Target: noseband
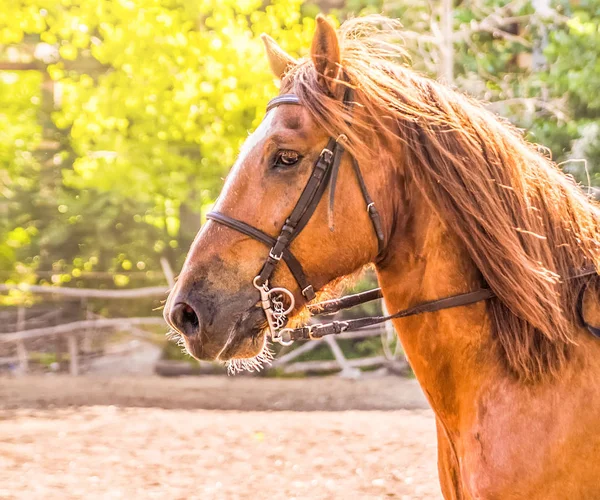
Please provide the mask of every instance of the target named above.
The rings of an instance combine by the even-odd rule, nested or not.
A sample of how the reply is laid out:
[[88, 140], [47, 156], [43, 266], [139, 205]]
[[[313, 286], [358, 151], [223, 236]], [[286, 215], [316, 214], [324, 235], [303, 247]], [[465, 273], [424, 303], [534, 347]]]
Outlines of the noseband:
[[[322, 198], [327, 187], [330, 186], [329, 210], [332, 214], [335, 190], [340, 163], [345, 151], [346, 136], [342, 134], [335, 139], [331, 136], [315, 162], [311, 175], [294, 208], [286, 220], [277, 238], [273, 238], [260, 230], [244, 222], [219, 212], [207, 213], [207, 218], [244, 234], [270, 247], [269, 253], [261, 270], [252, 283], [260, 292], [261, 304], [266, 316], [272, 340], [278, 342], [283, 342], [281, 330], [287, 322], [287, 315], [293, 310], [295, 303], [293, 293], [284, 288], [269, 288], [269, 281], [278, 263], [283, 259], [294, 277], [306, 302], [312, 301], [315, 297], [315, 290], [308, 281], [302, 266], [289, 249], [290, 244], [299, 235], [311, 218]], [[384, 237], [379, 214], [372, 199], [369, 194], [361, 171], [356, 159], [352, 157], [352, 164], [377, 240], [379, 253], [384, 249]], [[300, 99], [295, 94], [283, 94], [271, 100], [267, 106], [267, 112], [281, 105], [301, 105]], [[343, 102], [346, 111], [351, 109], [351, 91], [348, 87]], [[287, 309], [283, 303], [287, 301]]]
[[[330, 229], [333, 230], [331, 219], [338, 173], [347, 137], [343, 133], [336, 138], [330, 137], [315, 163], [310, 177], [295, 206], [285, 222], [276, 239], [249, 224], [219, 212], [209, 212], [206, 217], [211, 220], [248, 236], [270, 247], [269, 253], [259, 273], [253, 280], [253, 284], [260, 294], [260, 303], [266, 317], [272, 341], [288, 346], [296, 340], [315, 340], [331, 334], [337, 334], [378, 324], [394, 319], [468, 305], [494, 298], [494, 291], [485, 288], [424, 303], [387, 316], [377, 316], [305, 326], [298, 328], [285, 328], [288, 320], [287, 315], [296, 307], [293, 292], [281, 287], [270, 288], [269, 282], [278, 263], [283, 260], [294, 277], [306, 302], [312, 301], [315, 297], [315, 290], [308, 280], [302, 266], [288, 247], [309, 222], [324, 194], [326, 188], [330, 185], [329, 209]], [[380, 288], [365, 292], [307, 306], [317, 314], [329, 314], [383, 297]], [[385, 242], [380, 216], [369, 193], [356, 158], [351, 157], [351, 162], [377, 239], [379, 255], [384, 250]], [[283, 94], [271, 100], [267, 106], [266, 113], [281, 105], [301, 105], [300, 99], [295, 94]], [[583, 289], [577, 307], [582, 324], [594, 335], [600, 338], [600, 330], [584, 322], [581, 312]], [[343, 101], [346, 111], [352, 110], [351, 89], [347, 88]], [[579, 273], [565, 279], [571, 279], [598, 274], [594, 268], [583, 270]]]

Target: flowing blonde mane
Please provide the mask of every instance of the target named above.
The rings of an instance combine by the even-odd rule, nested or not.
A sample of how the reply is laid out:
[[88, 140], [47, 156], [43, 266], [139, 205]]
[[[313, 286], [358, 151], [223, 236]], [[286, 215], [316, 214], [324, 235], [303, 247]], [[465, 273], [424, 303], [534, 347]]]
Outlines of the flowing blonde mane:
[[338, 96], [329, 96], [318, 83], [314, 67], [308, 61], [293, 68], [283, 81], [283, 89], [295, 92], [314, 117], [334, 136], [344, 132], [350, 139], [349, 149], [360, 160], [402, 144], [402, 159], [405, 174], [422, 193], [443, 221], [455, 230], [485, 282], [499, 297], [487, 303], [493, 331], [510, 370], [523, 380], [534, 381], [548, 374], [558, 374], [568, 359], [574, 340], [576, 320], [574, 308], [582, 280], [564, 280], [582, 268], [599, 265], [599, 209], [573, 181], [535, 147], [524, 140], [519, 131], [487, 110], [479, 103], [443, 85], [416, 73], [406, 65], [403, 50], [387, 41], [397, 28], [389, 19], [371, 16], [344, 22], [339, 31], [343, 70], [348, 85], [355, 89], [356, 105], [351, 117], [342, 107]]

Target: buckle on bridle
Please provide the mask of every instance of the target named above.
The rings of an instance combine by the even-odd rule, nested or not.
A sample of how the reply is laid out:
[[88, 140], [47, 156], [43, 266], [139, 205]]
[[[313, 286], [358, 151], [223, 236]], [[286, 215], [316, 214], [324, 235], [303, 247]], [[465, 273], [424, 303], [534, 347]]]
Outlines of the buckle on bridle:
[[324, 160], [328, 163], [331, 161], [334, 155], [334, 154], [331, 150], [327, 148], [323, 148], [323, 149], [321, 152], [320, 156], [322, 156]]
[[293, 330], [289, 328], [285, 328], [277, 332], [277, 336], [271, 336], [272, 341], [278, 343], [283, 346], [289, 346], [293, 344], [294, 340], [291, 333]]
[[283, 251], [278, 255], [274, 255], [273, 252], [273, 248], [271, 248], [269, 252], [269, 257], [270, 257], [274, 260], [279, 261], [281, 260], [283, 255]]
[[314, 299], [315, 293], [313, 288], [310, 284], [301, 291], [302, 295], [306, 298], [313, 297]]
[[346, 143], [348, 142], [348, 138], [346, 134], [340, 134], [336, 139], [336, 143]]

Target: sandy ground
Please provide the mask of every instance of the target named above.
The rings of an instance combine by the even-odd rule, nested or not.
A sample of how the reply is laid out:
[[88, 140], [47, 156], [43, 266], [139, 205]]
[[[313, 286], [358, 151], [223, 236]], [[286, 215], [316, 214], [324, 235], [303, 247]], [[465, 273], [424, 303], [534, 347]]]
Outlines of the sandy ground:
[[202, 499], [335, 499], [362, 498], [440, 499], [437, 477], [434, 419], [414, 381], [390, 377], [353, 381], [331, 378], [297, 380], [209, 377], [163, 379], [156, 377], [107, 379], [103, 378], [29, 377], [17, 379], [0, 379], [0, 498], [89, 499], [119, 498]]

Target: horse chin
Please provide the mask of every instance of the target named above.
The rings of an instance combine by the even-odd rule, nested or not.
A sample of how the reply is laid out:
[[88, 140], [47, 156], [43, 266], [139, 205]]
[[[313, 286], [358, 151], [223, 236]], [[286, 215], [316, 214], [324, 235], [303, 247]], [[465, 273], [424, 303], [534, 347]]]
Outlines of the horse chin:
[[252, 351], [237, 352], [234, 357], [226, 361], [229, 374], [234, 374], [245, 371], [253, 372], [262, 370], [273, 361], [274, 354], [269, 347], [266, 332], [261, 335], [260, 348]]
[[245, 335], [239, 332], [223, 350], [217, 360], [227, 362], [234, 360], [249, 359], [259, 356], [265, 348], [267, 343], [266, 337], [267, 339], [266, 331], [261, 330], [260, 332], [256, 333], [253, 332], [249, 335]]
[[268, 328], [261, 309], [254, 308], [242, 316], [241, 320], [234, 325], [232, 332], [232, 340], [219, 356], [219, 360], [226, 362], [230, 375], [244, 371], [259, 371], [271, 362], [273, 358], [273, 353], [270, 349], [268, 343]]

